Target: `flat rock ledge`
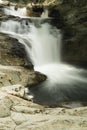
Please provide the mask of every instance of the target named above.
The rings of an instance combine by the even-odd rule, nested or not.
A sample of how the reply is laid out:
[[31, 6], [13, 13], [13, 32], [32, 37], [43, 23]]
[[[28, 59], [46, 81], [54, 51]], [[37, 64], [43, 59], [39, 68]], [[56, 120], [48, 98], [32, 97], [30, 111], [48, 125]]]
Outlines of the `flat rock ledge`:
[[87, 130], [87, 107], [81, 107], [72, 109], [60, 108], [47, 108], [40, 105], [38, 105], [32, 102], [28, 101], [16, 96], [10, 94], [1, 90], [0, 93], [0, 129], [3, 130]]
[[[22, 67], [14, 66], [15, 67], [7, 66], [2, 66], [1, 64], [0, 69], [0, 81], [1, 85], [0, 90], [0, 130], [87, 130], [87, 107], [80, 107], [71, 109], [58, 107], [54, 108], [51, 108], [43, 106], [33, 103], [32, 99], [30, 102], [29, 97], [31, 95], [27, 95], [27, 98], [24, 97], [24, 89], [26, 85], [26, 84], [29, 80], [29, 77], [31, 77], [31, 79], [35, 76], [35, 72], [33, 70], [29, 71], [26, 69]], [[30, 85], [32, 84], [33, 80], [31, 80]], [[34, 80], [36, 79], [34, 78], [33, 78]]]
[[34, 86], [43, 81], [46, 80], [46, 76], [38, 72], [36, 72], [32, 69], [33, 70], [19, 66], [6, 66], [0, 65], [0, 87], [11, 86], [11, 85], [20, 84], [23, 86]]

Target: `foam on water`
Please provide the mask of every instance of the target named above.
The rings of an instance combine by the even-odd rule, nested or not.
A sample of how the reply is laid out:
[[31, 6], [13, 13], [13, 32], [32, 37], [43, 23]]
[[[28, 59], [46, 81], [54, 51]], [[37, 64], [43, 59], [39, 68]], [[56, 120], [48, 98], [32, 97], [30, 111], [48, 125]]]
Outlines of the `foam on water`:
[[43, 13], [42, 11], [41, 19], [42, 18], [48, 18], [48, 10], [46, 8]]
[[47, 75], [48, 79], [49, 81], [50, 79], [50, 82], [54, 84], [54, 83], [63, 84], [72, 84], [79, 81], [82, 82], [83, 82], [87, 83], [87, 78], [80, 75], [83, 71], [84, 72], [86, 71], [82, 69], [77, 69], [74, 67], [69, 65], [63, 64], [54, 63], [52, 64], [45, 65], [43, 66], [35, 67], [35, 70], [39, 71], [44, 74]]
[[0, 0], [0, 4], [4, 3], [3, 2], [3, 0]]

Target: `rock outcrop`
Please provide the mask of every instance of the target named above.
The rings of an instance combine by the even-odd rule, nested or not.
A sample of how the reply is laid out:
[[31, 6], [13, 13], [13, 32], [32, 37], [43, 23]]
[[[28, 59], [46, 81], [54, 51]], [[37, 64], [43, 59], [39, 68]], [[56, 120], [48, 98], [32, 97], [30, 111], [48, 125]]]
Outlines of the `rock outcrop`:
[[46, 80], [46, 76], [40, 73], [34, 71], [32, 63], [29, 61], [26, 54], [24, 45], [22, 45], [22, 44], [18, 42], [19, 41], [13, 38], [8, 35], [4, 34], [0, 34], [0, 87], [10, 86], [11, 85], [20, 84], [24, 86], [24, 87], [27, 86], [29, 87], [30, 86], [32, 87], [40, 83], [41, 82]]
[[0, 91], [0, 111], [1, 109], [0, 118], [0, 128], [6, 130], [26, 130], [62, 130], [64, 129], [69, 130], [87, 130], [87, 107], [77, 108], [70, 109], [64, 108], [47, 108], [40, 105], [38, 105], [29, 101], [24, 100], [20, 98], [4, 92], [2, 91]]
[[43, 10], [43, 5], [41, 4], [28, 4], [26, 8], [27, 12], [27, 16], [36, 17], [40, 17], [44, 9]]
[[26, 54], [24, 45], [20, 44], [17, 39], [12, 38], [5, 34], [0, 34], [0, 64], [5, 65], [13, 65], [13, 66], [17, 65], [20, 66], [18, 65], [23, 66], [28, 66], [28, 68], [33, 69], [33, 66], [29, 60], [28, 62], [27, 55]]
[[44, 7], [46, 7], [49, 11], [49, 15], [50, 17], [54, 17], [55, 20], [53, 21], [55, 26], [62, 30], [63, 37], [62, 40], [62, 61], [77, 65], [81, 65], [86, 67], [87, 65], [87, 37], [86, 39], [87, 31], [87, 20], [86, 22], [87, 16], [87, 1], [85, 0], [55, 0], [51, 1], [49, 0], [45, 0], [44, 3]]
[[27, 87], [31, 86], [32, 87], [36, 85], [45, 80], [46, 80], [46, 76], [40, 73], [34, 71], [33, 69], [31, 70], [28, 68], [26, 68], [18, 66], [4, 66], [0, 65], [0, 87], [10, 86], [11, 85], [20, 84], [24, 86], [29, 86]]

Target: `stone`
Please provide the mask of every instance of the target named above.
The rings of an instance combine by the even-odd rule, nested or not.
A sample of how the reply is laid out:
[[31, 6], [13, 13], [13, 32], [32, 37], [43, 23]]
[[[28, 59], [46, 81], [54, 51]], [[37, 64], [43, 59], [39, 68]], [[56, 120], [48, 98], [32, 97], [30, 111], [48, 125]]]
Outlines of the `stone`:
[[[87, 123], [86, 117], [84, 122], [83, 121], [82, 121], [83, 119], [84, 118], [80, 119], [78, 117], [74, 117], [66, 115], [67, 116], [56, 115], [56, 117], [52, 116], [54, 115], [48, 116], [46, 114], [46, 118], [45, 116], [44, 114], [44, 116], [41, 120], [41, 117], [38, 116], [38, 120], [37, 118], [33, 119], [33, 122], [31, 118], [31, 121], [27, 121], [16, 127], [17, 128], [15, 129], [22, 130], [26, 128], [26, 130], [46, 130], [44, 129], [49, 130], [56, 130], [54, 129], [63, 130], [63, 129], [70, 130], [74, 130], [72, 129], [79, 130], [86, 130], [86, 128], [87, 128], [85, 124]], [[83, 122], [82, 124], [84, 123], [84, 124], [84, 127], [83, 124], [81, 127], [81, 121], [82, 122]]]
[[0, 118], [7, 117], [11, 115], [10, 109], [12, 106], [12, 101], [7, 97], [5, 95], [5, 98], [3, 94], [1, 97], [0, 95]]
[[0, 119], [2, 117], [6, 117], [10, 116], [11, 113], [10, 112], [9, 108], [5, 106], [5, 104], [4, 103], [0, 101]]
[[17, 125], [23, 124], [22, 123], [27, 121], [27, 120], [24, 115], [23, 113], [20, 113], [14, 112], [12, 110], [11, 115], [12, 121], [13, 119], [16, 124]]
[[[3, 100], [2, 101], [3, 103], [8, 109], [9, 107], [10, 113], [9, 117], [5, 116], [4, 118], [0, 117], [0, 126], [1, 130], [3, 129], [8, 130], [25, 130], [23, 129], [30, 130], [45, 130], [43, 129], [52, 130], [58, 129], [60, 130], [64, 129], [75, 130], [86, 130], [87, 128], [87, 107], [81, 107], [72, 109], [62, 108], [44, 108], [44, 107], [34, 103], [27, 101], [23, 99], [9, 94], [5, 92], [0, 91], [0, 101]], [[0, 107], [1, 106], [1, 102], [0, 103]]]
[[[8, 91], [10, 90], [12, 90], [16, 92], [20, 90], [19, 94], [20, 96], [23, 95], [24, 91], [24, 87], [29, 86], [27, 87], [35, 86], [40, 83], [46, 80], [47, 77], [44, 75], [38, 72], [34, 72], [36, 71], [30, 69], [30, 70], [26, 68], [17, 66], [6, 66], [0, 65], [0, 87], [5, 87], [9, 88]], [[7, 91], [7, 89], [6, 90], [5, 88], [3, 89]]]
[[0, 34], [0, 64], [5, 65], [19, 65], [24, 66], [28, 65], [29, 67], [28, 68], [32, 69], [33, 67], [33, 66], [27, 59], [26, 53], [24, 45], [22, 45], [22, 44], [18, 42], [19, 41], [15, 39], [8, 36], [9, 35], [4, 34]]
[[28, 106], [24, 106], [18, 105], [20, 106], [16, 105], [18, 106], [13, 106], [12, 109], [16, 111], [15, 112], [23, 113], [28, 114], [34, 114], [41, 111], [39, 110], [41, 109], [26, 107]]
[[17, 125], [13, 122], [15, 121], [11, 121], [13, 120], [9, 117], [5, 117], [7, 118], [0, 118], [0, 129], [3, 130], [14, 130], [16, 126]]
[[[62, 30], [63, 35], [62, 44], [62, 52], [61, 50], [62, 56], [62, 61], [65, 62], [72, 64], [77, 65], [84, 67], [87, 67], [87, 44], [86, 46], [87, 40], [86, 36], [87, 34], [87, 25], [86, 18], [87, 6], [87, 2], [86, 0], [82, 1], [81, 0], [77, 1], [73, 0], [58, 0], [61, 2], [57, 2], [57, 0], [54, 0], [48, 8], [50, 17], [54, 17], [54, 22], [56, 26], [57, 27]], [[48, 4], [49, 4], [49, 0], [45, 0]]]

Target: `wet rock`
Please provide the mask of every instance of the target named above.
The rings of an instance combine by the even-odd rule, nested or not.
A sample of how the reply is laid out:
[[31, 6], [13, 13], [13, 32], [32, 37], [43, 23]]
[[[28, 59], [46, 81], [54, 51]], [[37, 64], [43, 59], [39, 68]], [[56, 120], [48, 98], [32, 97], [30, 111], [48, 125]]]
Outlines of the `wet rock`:
[[40, 17], [43, 11], [44, 10], [42, 5], [38, 4], [28, 4], [26, 8], [27, 10], [27, 16], [36, 17]]
[[76, 65], [82, 66], [83, 67], [87, 67], [87, 44], [87, 37], [86, 39], [87, 31], [87, 21], [86, 23], [87, 15], [87, 1], [85, 0], [67, 0], [52, 0], [54, 1], [45, 0], [44, 5], [44, 6], [48, 6], [49, 16], [54, 18], [53, 23], [51, 23], [57, 27], [62, 30], [63, 37], [62, 40], [62, 61]]
[[[78, 65], [85, 66], [87, 65], [87, 44], [86, 46], [87, 40], [86, 36], [87, 34], [87, 27], [86, 16], [87, 18], [86, 14], [87, 10], [86, 5], [87, 7], [87, 2], [85, 1], [76, 1], [76, 3], [73, 1], [71, 1], [62, 5], [61, 6], [59, 9], [61, 13], [61, 14], [63, 17], [65, 24], [65, 26], [63, 28], [64, 34], [63, 39], [62, 58], [63, 60], [72, 64]], [[62, 6], [64, 7], [62, 11]]]
[[16, 65], [20, 66], [18, 65], [25, 66], [26, 66], [27, 64], [28, 68], [32, 69], [33, 68], [33, 64], [32, 66], [31, 62], [28, 61], [27, 58], [24, 45], [23, 45], [18, 42], [19, 41], [15, 39], [10, 37], [9, 36], [4, 34], [0, 34], [0, 64], [5, 65]]
[[48, 77], [43, 74], [43, 76], [41, 73], [37, 72], [34, 74], [32, 73], [28, 80], [29, 85], [28, 83], [26, 87], [33, 87], [37, 85], [38, 85], [38, 81], [40, 84], [41, 82], [46, 80], [47, 78]]
[[0, 5], [0, 20], [2, 15], [4, 13], [3, 10], [3, 5]]

